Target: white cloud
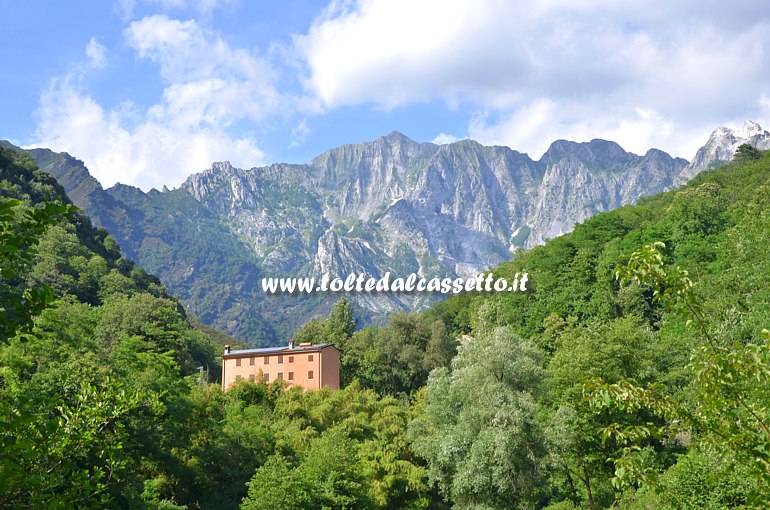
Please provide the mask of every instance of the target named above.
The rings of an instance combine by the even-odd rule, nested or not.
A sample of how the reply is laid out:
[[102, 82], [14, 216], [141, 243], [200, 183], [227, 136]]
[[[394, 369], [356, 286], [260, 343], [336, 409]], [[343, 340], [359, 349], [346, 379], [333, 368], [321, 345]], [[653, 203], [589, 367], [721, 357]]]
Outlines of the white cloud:
[[[505, 42], [499, 35], [509, 21], [495, 18], [499, 13], [468, 2], [388, 0], [384, 1], [362, 1], [352, 7], [347, 3], [333, 3], [321, 17], [314, 22], [307, 35], [295, 38], [295, 45], [310, 67], [307, 85], [326, 107], [373, 101], [389, 108], [415, 100], [425, 100], [437, 96], [449, 99], [473, 91], [483, 94], [495, 91], [499, 83], [508, 80], [517, 81], [530, 66], [526, 54], [518, 47], [501, 46], [491, 53], [488, 44]], [[494, 36], [491, 41], [481, 39], [477, 36], [490, 26], [499, 28], [486, 32]], [[495, 2], [497, 7], [507, 10], [505, 1]]]
[[[361, 105], [392, 109], [437, 99], [469, 119], [467, 133], [438, 134], [435, 143], [449, 143], [467, 135], [485, 144], [503, 144], [538, 157], [554, 139], [608, 138], [639, 154], [654, 146], [688, 159], [716, 125], [740, 125], [747, 117], [767, 126], [770, 114], [770, 5], [743, 0], [703, 8], [694, 0], [675, 2], [596, 0], [480, 0], [476, 3], [457, 0], [341, 0], [332, 2], [290, 48], [276, 42], [267, 49], [270, 58], [282, 64], [281, 77], [266, 57], [251, 49], [233, 47], [224, 37], [197, 21], [154, 15], [127, 22], [123, 47], [157, 67], [163, 91], [148, 104], [104, 104], [87, 90], [88, 73], [117, 61], [97, 37], [89, 40], [83, 62], [68, 75], [54, 80], [40, 99], [37, 144], [80, 156], [105, 185], [120, 181], [146, 188], [175, 184], [218, 159], [228, 159], [240, 166], [258, 165], [264, 156], [243, 127], [266, 125], [277, 116], [320, 115], [339, 107]], [[234, 5], [234, 0], [118, 0], [114, 6], [129, 20], [148, 6], [166, 12], [184, 10], [202, 15]], [[307, 119], [295, 119], [288, 147], [302, 145], [310, 132]], [[291, 72], [297, 71], [305, 88], [304, 97], [289, 97], [284, 91], [295, 85]]]
[[440, 145], [449, 144], [459, 141], [461, 138], [455, 136], [450, 134], [446, 134], [442, 132], [433, 139], [432, 143]]
[[[72, 75], [54, 80], [41, 98], [38, 114], [37, 145], [67, 151], [82, 159], [105, 187], [120, 182], [145, 188], [177, 185], [191, 173], [203, 170], [213, 161], [226, 159], [238, 166], [250, 167], [262, 163], [263, 153], [248, 137], [232, 135], [230, 126], [241, 121], [257, 123], [279, 110], [284, 101], [273, 85], [273, 72], [268, 63], [249, 51], [232, 48], [220, 38], [201, 29], [195, 21], [177, 21], [164, 16], [152, 16], [131, 23], [125, 32], [127, 44], [136, 51], [137, 56], [157, 63], [165, 85], [162, 96], [157, 103], [147, 106], [124, 104], [112, 109], [100, 105], [81, 84], [84, 77]], [[91, 62], [99, 52], [87, 54]]]
[[162, 15], [155, 15], [132, 23], [126, 30], [127, 41], [140, 58], [150, 59], [159, 65], [161, 77], [170, 83], [164, 92], [165, 101], [159, 108], [165, 108], [178, 120], [182, 118], [200, 119], [210, 123], [225, 124], [242, 119], [260, 120], [267, 114], [276, 110], [283, 100], [273, 85], [275, 74], [267, 61], [244, 49], [234, 49], [218, 36], [207, 34], [194, 20], [184, 21], [174, 20]]
[[164, 185], [175, 186], [182, 182], [190, 173], [203, 170], [214, 161], [230, 160], [235, 166], [250, 167], [261, 162], [263, 154], [251, 140], [231, 136], [224, 130], [188, 122], [177, 123], [170, 119], [150, 113], [142, 122], [132, 125], [128, 120], [132, 114], [121, 109], [107, 111], [91, 97], [80, 90], [68, 79], [55, 80], [41, 98], [38, 129], [41, 139], [35, 146], [46, 147], [56, 151], [67, 151], [84, 161], [93, 175], [107, 188], [117, 182], [134, 185], [146, 190], [153, 187], [159, 189]]
[[307, 123], [307, 119], [303, 118], [291, 131], [291, 141], [287, 147], [291, 148], [297, 147], [303, 144], [307, 136], [311, 131]]
[[534, 157], [538, 156], [548, 148], [546, 144], [556, 139], [554, 137], [559, 130], [555, 129], [552, 119], [556, 109], [556, 103], [543, 97], [507, 115], [503, 119], [490, 120], [489, 114], [480, 114], [473, 118], [469, 127], [469, 134], [471, 138], [488, 145], [508, 145], [521, 151], [524, 147], [533, 147], [530, 156]]
[[688, 139], [719, 124], [761, 115], [759, 99], [770, 94], [770, 4], [743, 0], [704, 7], [696, 0], [662, 3], [649, 0], [618, 2], [611, 0], [551, 0], [543, 2], [492, 0], [469, 2], [458, 0], [360, 0], [332, 3], [304, 35], [295, 37], [295, 48], [306, 64], [305, 86], [323, 108], [370, 103], [386, 109], [436, 99], [477, 109], [479, 113], [469, 125], [469, 136], [535, 153], [554, 138], [613, 136], [625, 147], [638, 149], [648, 142], [690, 158]]
[[552, 142], [558, 139], [565, 139], [580, 142], [600, 138], [618, 142], [625, 150], [643, 155], [651, 148], [659, 148], [675, 155], [691, 158], [695, 152], [706, 140], [709, 133], [716, 125], [703, 125], [681, 130], [676, 129], [673, 121], [654, 111], [642, 108], [622, 109], [607, 111], [597, 114], [589, 104], [559, 104], [542, 98], [500, 117], [492, 118], [488, 115], [479, 115], [472, 119], [469, 128], [470, 137], [486, 144], [502, 144], [527, 152], [535, 159], [540, 158]]
[[93, 36], [86, 47], [86, 56], [88, 60], [88, 65], [97, 69], [104, 69], [107, 65], [107, 49]]

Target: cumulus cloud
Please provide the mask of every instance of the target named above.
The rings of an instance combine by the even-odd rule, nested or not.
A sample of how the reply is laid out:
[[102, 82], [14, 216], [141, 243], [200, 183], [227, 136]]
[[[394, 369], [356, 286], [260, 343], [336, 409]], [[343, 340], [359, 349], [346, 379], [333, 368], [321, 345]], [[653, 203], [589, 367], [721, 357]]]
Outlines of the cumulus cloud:
[[[114, 108], [107, 108], [98, 103], [83, 86], [83, 76], [71, 75], [53, 80], [42, 96], [38, 112], [37, 146], [67, 151], [84, 160], [94, 175], [107, 187], [118, 181], [146, 188], [178, 184], [192, 172], [203, 170], [213, 161], [226, 159], [239, 166], [249, 167], [261, 163], [264, 154], [249, 138], [232, 134], [231, 126], [240, 121], [258, 122], [276, 111], [282, 100], [273, 85], [273, 73], [268, 63], [249, 51], [233, 48], [217, 36], [206, 32], [194, 21], [180, 21], [157, 15], [132, 22], [125, 31], [126, 43], [135, 50], [137, 58], [148, 59], [157, 64], [165, 85], [159, 102], [146, 106], [126, 103]], [[91, 62], [96, 54], [90, 42], [86, 53]]]
[[213, 124], [227, 123], [246, 118], [257, 120], [276, 109], [281, 101], [281, 97], [273, 85], [275, 74], [267, 61], [254, 55], [248, 50], [231, 48], [228, 43], [217, 36], [206, 34], [194, 20], [184, 21], [174, 20], [162, 15], [154, 15], [132, 23], [126, 30], [126, 38], [129, 45], [136, 50], [138, 57], [152, 60], [159, 65], [161, 77], [169, 83], [164, 92], [164, 103], [156, 107], [166, 110], [176, 118], [200, 119]]
[[616, 141], [628, 151], [643, 155], [648, 149], [670, 146], [679, 148], [680, 152], [691, 157], [704, 142], [713, 126], [699, 130], [675, 130], [673, 122], [654, 111], [638, 108], [604, 112], [604, 115], [597, 115], [592, 105], [570, 104], [566, 106], [541, 97], [510, 113], [493, 117], [487, 113], [479, 114], [472, 119], [469, 126], [470, 137], [485, 143], [507, 145], [527, 152], [535, 159], [539, 158], [553, 141], [560, 139], [583, 141], [599, 138]]
[[263, 154], [251, 140], [229, 136], [224, 130], [188, 123], [181, 123], [151, 113], [144, 121], [133, 125], [127, 120], [135, 115], [125, 109], [106, 110], [91, 97], [82, 91], [68, 79], [56, 79], [41, 98], [39, 131], [43, 138], [35, 145], [58, 150], [66, 150], [84, 161], [93, 175], [106, 187], [119, 182], [134, 185], [146, 190], [153, 188], [160, 189], [163, 185], [176, 186], [192, 172], [204, 170], [212, 161], [228, 160], [239, 166], [250, 166], [261, 161]]
[[322, 108], [331, 109], [344, 105], [373, 104], [387, 109], [422, 101], [442, 99], [451, 106], [462, 104], [477, 108], [477, 114], [469, 126], [469, 135], [487, 143], [502, 143], [537, 154], [552, 138], [614, 136], [619, 143], [637, 150], [649, 143], [690, 158], [688, 139], [723, 122], [736, 122], [761, 115], [761, 98], [770, 94], [770, 6], [747, 0], [711, 5], [705, 10], [697, 0], [664, 3], [642, 0], [633, 3], [608, 0], [551, 0], [540, 2], [481, 0], [475, 3], [458, 0], [360, 0], [332, 3], [293, 44], [306, 64], [305, 86]]
[[[456, 114], [468, 117], [467, 132], [442, 133], [437, 125], [435, 143], [448, 143], [467, 136], [486, 144], [502, 144], [538, 157], [555, 138], [583, 141], [598, 137], [615, 140], [627, 149], [641, 154], [653, 146], [689, 159], [716, 125], [739, 126], [747, 117], [766, 125], [770, 119], [770, 6], [747, 0], [713, 4], [706, 10], [696, 0], [662, 3], [651, 0], [545, 0], [531, 3], [520, 0], [334, 0], [289, 47], [277, 42], [268, 49], [270, 59], [252, 49], [235, 47], [200, 21], [175, 19], [167, 13], [182, 10], [201, 16], [232, 5], [234, 0], [118, 0], [114, 5], [127, 19], [122, 48], [106, 48], [97, 37], [88, 42], [82, 64], [71, 66], [71, 73], [53, 80], [40, 99], [36, 145], [67, 151], [83, 159], [105, 186], [120, 181], [146, 188], [177, 184], [192, 172], [202, 170], [214, 160], [227, 159], [240, 166], [257, 165], [265, 158], [249, 127], [274, 125], [280, 115], [293, 123], [287, 146], [297, 147], [310, 137], [309, 118], [356, 105], [387, 110], [410, 107], [413, 103], [442, 101]], [[88, 74], [110, 66], [114, 52], [127, 50], [157, 69], [161, 85], [156, 98], [142, 104], [104, 102], [87, 89]], [[167, 14], [132, 19], [140, 7], [159, 9]], [[302, 98], [288, 95], [297, 81], [296, 72], [304, 88]]]
[[86, 47], [86, 55], [89, 67], [90, 66], [97, 69], [104, 69], [107, 65], [107, 49], [94, 37], [92, 37]]
[[456, 142], [460, 140], [460, 138], [450, 134], [446, 134], [442, 132], [433, 139], [432, 143], [440, 145], [449, 144]]

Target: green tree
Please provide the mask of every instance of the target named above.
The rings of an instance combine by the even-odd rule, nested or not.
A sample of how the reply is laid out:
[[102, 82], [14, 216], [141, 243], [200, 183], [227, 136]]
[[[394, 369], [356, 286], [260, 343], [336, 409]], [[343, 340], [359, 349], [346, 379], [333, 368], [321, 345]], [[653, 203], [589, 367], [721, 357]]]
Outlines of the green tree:
[[414, 451], [427, 460], [430, 480], [437, 485], [442, 495], [457, 508], [525, 508], [534, 506], [542, 497], [542, 474], [540, 462], [544, 454], [542, 432], [536, 417], [537, 408], [533, 394], [538, 391], [542, 378], [541, 355], [533, 345], [520, 339], [507, 328], [496, 328], [480, 336], [463, 340], [451, 365], [451, 369], [439, 368], [431, 373], [424, 393], [423, 412], [409, 427]]
[[93, 304], [97, 304], [94, 287], [89, 288], [88, 280], [80, 281], [79, 275], [86, 272], [88, 261], [92, 254], [79, 240], [76, 235], [63, 226], [57, 225], [48, 228], [41, 238], [35, 259], [35, 265], [31, 268], [27, 278], [30, 286], [41, 286], [45, 285], [51, 287], [58, 297], [67, 293], [75, 295], [84, 300]]
[[[102, 508], [110, 500], [108, 490], [119, 480], [126, 462], [121, 448], [126, 436], [126, 418], [144, 405], [152, 405], [151, 400], [140, 393], [123, 387], [120, 382], [91, 373], [85, 359], [71, 371], [57, 371], [55, 359], [67, 358], [67, 344], [58, 345], [64, 352], [52, 347], [56, 340], [35, 330], [33, 320], [53, 303], [53, 294], [48, 287], [26, 287], [24, 276], [36, 259], [37, 247], [48, 229], [73, 212], [72, 208], [64, 204], [48, 202], [38, 207], [27, 207], [17, 200], [0, 198], [0, 250], [2, 254], [0, 297], [2, 305], [2, 343], [0, 347], [0, 425], [4, 433], [0, 437], [0, 507], [67, 508]], [[23, 337], [15, 336], [21, 330]]]
[[294, 338], [295, 342], [330, 343], [340, 346], [345, 344], [356, 331], [357, 322], [353, 314], [351, 302], [345, 298], [341, 298], [336, 304], [328, 316], [322, 319], [314, 318], [309, 321], [295, 333]]
[[448, 367], [452, 359], [456, 353], [456, 343], [449, 335], [444, 322], [440, 320], [435, 320], [431, 327], [431, 335], [426, 348], [424, 362], [425, 368], [428, 370], [443, 366]]
[[[296, 388], [277, 392], [272, 400], [259, 396], [253, 400], [273, 403], [261, 407], [263, 414], [266, 407], [273, 409], [262, 416], [261, 422], [274, 436], [274, 452], [256, 471], [249, 485], [249, 496], [243, 500], [242, 508], [372, 508], [427, 509], [430, 501], [425, 471], [413, 457], [405, 432], [412, 415], [405, 405], [391, 397], [379, 398], [373, 391], [364, 389], [356, 381], [341, 390], [300, 391]], [[253, 405], [236, 409], [233, 424], [251, 423]], [[274, 386], [244, 382], [236, 387], [242, 394], [266, 395], [263, 391], [254, 389]]]
[[248, 494], [240, 506], [241, 510], [310, 510], [320, 508], [318, 502], [314, 501], [311, 483], [303, 477], [301, 472], [295, 468], [284, 456], [277, 454], [272, 456], [264, 465], [257, 470], [253, 477], [248, 483]]
[[346, 298], [342, 298], [336, 303], [334, 308], [326, 320], [326, 329], [327, 341], [332, 343], [342, 341], [351, 337], [357, 329], [357, 322], [353, 314], [351, 302]]
[[634, 281], [651, 290], [655, 300], [667, 309], [678, 311], [688, 319], [688, 323], [701, 337], [703, 343], [693, 353], [690, 365], [691, 379], [687, 399], [682, 400], [661, 392], [657, 387], [644, 388], [626, 380], [613, 385], [599, 380], [590, 385], [592, 405], [599, 410], [610, 409], [628, 413], [646, 409], [665, 419], [663, 424], [646, 423], [634, 426], [623, 426], [614, 422], [604, 429], [603, 435], [626, 445], [620, 456], [615, 459], [615, 482], [618, 487], [641, 482], [660, 488], [657, 471], [645, 461], [647, 451], [639, 445], [650, 438], [672, 441], [681, 435], [694, 435], [699, 444], [714, 450], [723, 460], [736, 463], [736, 469], [748, 469], [758, 482], [749, 495], [755, 504], [764, 505], [770, 492], [770, 333], [764, 329], [759, 340], [737, 345], [725, 345], [709, 326], [701, 301], [696, 295], [687, 272], [678, 267], [669, 267], [664, 263], [661, 251], [666, 246], [659, 242], [644, 247], [633, 254], [626, 267], [618, 269], [618, 278], [624, 281]]
[[115, 347], [131, 337], [137, 337], [145, 341], [146, 349], [155, 352], [170, 352], [183, 370], [190, 374], [195, 367], [189, 351], [190, 334], [188, 325], [180, 314], [177, 303], [169, 299], [155, 297], [143, 291], [130, 297], [117, 294], [105, 303], [100, 320], [94, 332], [95, 339], [105, 345]]
[[49, 286], [27, 286], [25, 281], [27, 272], [37, 252], [37, 247], [46, 230], [67, 215], [72, 213], [73, 208], [60, 203], [50, 202], [31, 208], [24, 205], [19, 200], [0, 197], [0, 342], [6, 341], [19, 330], [30, 330], [32, 318], [49, 305], [53, 298], [53, 294]]
[[289, 461], [280, 454], [272, 457], [256, 472], [249, 484], [249, 493], [240, 506], [242, 510], [281, 509], [310, 510], [332, 508], [364, 509], [373, 507], [368, 499], [358, 463], [357, 446], [340, 428], [332, 428], [311, 441], [310, 445], [296, 466], [292, 466]]
[[3, 433], [0, 444], [0, 508], [103, 508], [110, 498], [108, 488], [120, 481], [126, 461], [121, 447], [127, 436], [125, 426], [126, 417], [144, 405], [143, 396], [137, 392], [125, 390], [120, 383], [108, 379], [100, 383], [91, 383], [84, 377], [83, 381], [70, 390], [70, 394], [57, 396], [30, 390], [17, 393], [11, 398], [5, 394], [0, 401]]
[[442, 336], [440, 329], [436, 331], [435, 345], [428, 347], [433, 333], [430, 323], [422, 315], [397, 312], [390, 316], [387, 325], [377, 328], [372, 327], [357, 331], [347, 341], [338, 344], [342, 353], [341, 362], [342, 382], [346, 384], [357, 378], [365, 387], [376, 390], [379, 394], [400, 395], [410, 395], [424, 385], [433, 362], [446, 360], [454, 346], [447, 336]]
[[685, 510], [722, 510], [728, 508], [745, 508], [748, 502], [746, 496], [753, 491], [755, 482], [749, 469], [734, 458], [725, 458], [713, 449], [694, 447], [686, 454], [679, 456], [677, 462], [657, 479], [655, 486], [642, 486], [639, 490], [629, 494], [623, 502], [623, 507], [629, 510], [642, 510], [654, 508], [675, 508]]
[[738, 147], [734, 156], [734, 161], [739, 163], [742, 162], [754, 160], [761, 158], [761, 152], [753, 146], [747, 143], [743, 143]]
[[594, 432], [625, 416], [596, 415], [583, 399], [583, 384], [600, 377], [607, 382], [616, 382], [644, 374], [649, 378], [654, 374], [652, 359], [652, 336], [643, 329], [637, 317], [617, 318], [607, 323], [595, 322], [582, 326], [563, 327], [556, 341], [559, 347], [551, 359], [547, 370], [550, 398], [557, 408], [549, 424], [546, 435], [553, 480], [561, 492], [576, 504], [586, 504], [590, 509], [611, 506], [615, 498], [615, 491], [610, 482], [612, 472], [606, 460], [618, 452], [614, 441], [602, 441]]

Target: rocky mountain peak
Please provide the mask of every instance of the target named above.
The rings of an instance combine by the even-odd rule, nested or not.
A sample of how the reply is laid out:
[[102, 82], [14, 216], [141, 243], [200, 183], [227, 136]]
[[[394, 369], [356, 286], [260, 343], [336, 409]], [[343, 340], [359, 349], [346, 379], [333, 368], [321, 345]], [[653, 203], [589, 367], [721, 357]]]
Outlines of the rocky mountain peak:
[[759, 124], [748, 119], [740, 129], [736, 130], [736, 136], [740, 138], [751, 140], [754, 136], [766, 137], [770, 136], [770, 133], [762, 128]]
[[400, 144], [416, 144], [418, 143], [402, 133], [394, 130], [387, 135], [378, 137], [375, 141], [381, 140], [393, 144], [393, 143]]
[[553, 142], [539, 162], [546, 165], [554, 165], [567, 158], [572, 165], [579, 163], [587, 167], [609, 171], [616, 170], [632, 161], [636, 156], [624, 150], [621, 146], [614, 142], [601, 139], [594, 139], [589, 142], [582, 143], [560, 140]]
[[231, 186], [240, 181], [242, 170], [233, 167], [229, 161], [213, 162], [211, 166], [202, 172], [190, 175], [182, 185], [192, 195], [199, 201], [205, 201], [208, 196], [220, 189], [223, 184]]
[[560, 139], [552, 142], [548, 149], [540, 160], [547, 163], [559, 161], [561, 159], [567, 154], [575, 150], [580, 145], [576, 142]]
[[741, 128], [735, 129], [723, 126], [712, 131], [706, 144], [699, 149], [694, 158], [675, 181], [676, 186], [683, 184], [702, 171], [732, 160], [738, 147], [743, 144], [747, 143], [761, 150], [770, 150], [770, 132], [766, 131], [756, 122], [750, 120], [745, 122]]
[[229, 161], [223, 161], [221, 162], [215, 162], [211, 164], [210, 168], [206, 169], [203, 173], [219, 173], [228, 175], [232, 174], [235, 170]]

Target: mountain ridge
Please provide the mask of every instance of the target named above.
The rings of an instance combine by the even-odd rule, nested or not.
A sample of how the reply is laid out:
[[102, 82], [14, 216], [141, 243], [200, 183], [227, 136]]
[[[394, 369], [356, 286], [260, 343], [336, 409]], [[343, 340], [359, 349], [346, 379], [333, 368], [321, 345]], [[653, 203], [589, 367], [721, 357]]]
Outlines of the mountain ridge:
[[[470, 139], [442, 145], [417, 142], [396, 131], [373, 140], [329, 149], [305, 164], [277, 163], [259, 168], [239, 169], [226, 162], [216, 162], [202, 172], [192, 174], [177, 190], [145, 192], [120, 186], [107, 189], [94, 185], [83, 163], [39, 148], [29, 154], [65, 183], [65, 188], [97, 223], [115, 232], [126, 254], [157, 275], [204, 321], [257, 346], [285, 339], [295, 327], [312, 316], [329, 310], [336, 296], [287, 297], [263, 295], [255, 285], [262, 276], [319, 276], [324, 273], [343, 276], [350, 272], [405, 275], [414, 272], [424, 276], [466, 276], [508, 259], [512, 250], [540, 245], [544, 240], [571, 231], [575, 224], [597, 213], [634, 202], [637, 198], [674, 187], [689, 162], [653, 148], [641, 156], [625, 151], [619, 144], [598, 138], [587, 142], [554, 141], [539, 160], [504, 146], [484, 146]], [[365, 323], [397, 309], [423, 309], [435, 296], [360, 295], [353, 299]], [[222, 266], [239, 266], [243, 271], [224, 270]], [[180, 208], [189, 212], [187, 218], [174, 212]]]

